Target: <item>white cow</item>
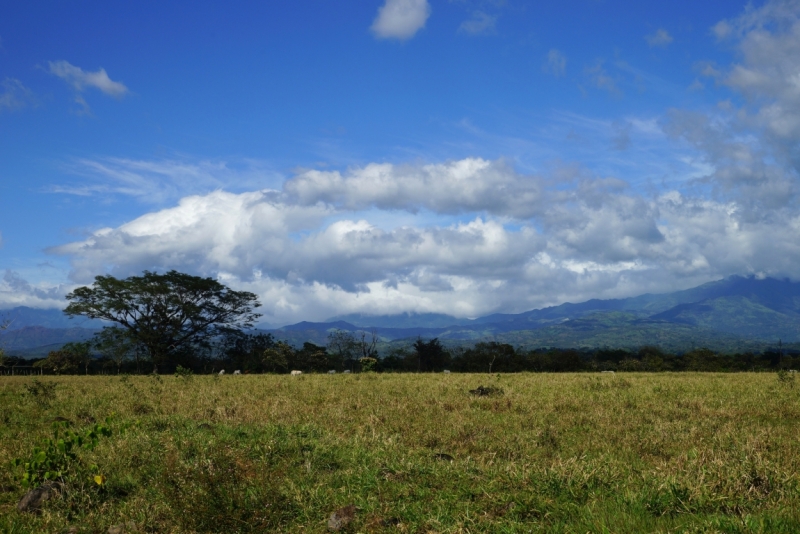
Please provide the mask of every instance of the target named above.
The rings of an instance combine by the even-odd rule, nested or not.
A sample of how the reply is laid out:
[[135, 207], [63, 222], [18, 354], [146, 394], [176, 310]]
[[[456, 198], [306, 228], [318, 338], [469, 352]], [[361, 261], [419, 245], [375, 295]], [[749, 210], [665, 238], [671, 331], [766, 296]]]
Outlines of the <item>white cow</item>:
[[236, 370], [232, 373], [235, 375], [240, 375], [241, 373], [241, 371], [240, 370]]
[[225, 374], [225, 370], [223, 370], [225, 369], [221, 370], [218, 374], [221, 376]]
[[302, 371], [298, 370], [292, 370], [290, 374], [292, 375], [290, 376], [297, 376], [302, 374]]

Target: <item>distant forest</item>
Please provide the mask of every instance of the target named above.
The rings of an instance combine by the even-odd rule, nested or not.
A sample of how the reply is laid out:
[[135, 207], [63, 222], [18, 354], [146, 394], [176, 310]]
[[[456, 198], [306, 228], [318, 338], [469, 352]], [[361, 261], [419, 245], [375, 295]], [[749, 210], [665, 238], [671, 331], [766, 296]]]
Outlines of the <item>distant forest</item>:
[[[337, 331], [330, 334], [327, 347], [306, 342], [299, 349], [277, 340], [271, 334], [234, 332], [220, 338], [213, 344], [176, 354], [158, 366], [157, 371], [162, 374], [206, 374], [239, 371], [244, 374], [283, 373], [298, 370], [308, 373], [348, 372], [452, 372], [475, 373], [637, 371], [660, 372], [696, 371], [715, 372], [772, 371], [800, 368], [800, 352], [778, 348], [756, 353], [720, 354], [702, 347], [680, 354], [669, 353], [653, 346], [646, 346], [636, 350], [600, 348], [590, 349], [569, 349], [547, 348], [528, 350], [497, 342], [480, 342], [468, 347], [446, 347], [437, 339], [425, 340], [419, 339], [411, 345], [391, 348], [386, 354], [378, 355], [376, 339], [363, 334], [359, 337], [349, 332]], [[154, 372], [154, 365], [144, 352], [131, 345], [126, 351], [98, 352], [104, 347], [85, 342], [68, 344], [39, 360], [6, 357], [3, 363], [3, 374], [8, 374], [13, 366], [25, 366], [36, 373], [51, 374], [146, 374]]]

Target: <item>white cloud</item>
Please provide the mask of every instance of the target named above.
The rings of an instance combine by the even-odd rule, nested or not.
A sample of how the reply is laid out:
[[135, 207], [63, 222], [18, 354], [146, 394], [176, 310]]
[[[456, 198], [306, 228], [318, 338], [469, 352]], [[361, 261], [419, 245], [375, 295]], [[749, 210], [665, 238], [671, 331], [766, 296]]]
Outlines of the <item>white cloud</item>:
[[495, 215], [522, 218], [529, 218], [542, 209], [541, 202], [542, 179], [532, 176], [521, 176], [502, 161], [489, 161], [478, 158], [469, 158], [440, 164], [398, 166], [390, 164], [371, 164], [342, 174], [338, 171], [307, 171], [288, 180], [283, 187], [285, 195], [293, 201], [305, 205], [323, 202], [339, 209], [358, 210], [374, 207], [383, 210], [405, 210], [413, 212], [425, 209], [444, 214], [455, 214], [469, 212], [486, 212]]
[[493, 16], [481, 11], [475, 11], [470, 19], [463, 21], [459, 27], [459, 32], [474, 35], [486, 35], [494, 33], [496, 29], [497, 16]]
[[666, 29], [658, 29], [657, 31], [651, 34], [646, 35], [645, 39], [650, 47], [665, 47], [673, 42], [673, 38]]
[[563, 53], [556, 49], [551, 49], [546, 56], [546, 62], [544, 66], [545, 73], [546, 72], [552, 73], [557, 78], [564, 76], [566, 72], [566, 68], [567, 58]]
[[101, 68], [94, 72], [86, 71], [69, 63], [69, 62], [62, 60], [61, 61], [49, 62], [49, 72], [54, 75], [62, 79], [69, 84], [78, 92], [83, 92], [86, 88], [93, 87], [110, 96], [118, 97], [122, 97], [129, 92], [127, 87], [122, 83], [111, 80], [105, 70]]
[[721, 21], [712, 27], [711, 32], [716, 36], [718, 40], [722, 40], [726, 38], [731, 35], [732, 31], [730, 24], [725, 21]]
[[739, 107], [731, 100], [722, 101], [715, 112], [693, 112], [673, 109], [668, 115], [665, 130], [693, 146], [712, 170], [696, 182], [708, 186], [716, 197], [736, 202], [741, 212], [740, 216], [751, 221], [773, 218], [775, 210], [788, 209], [797, 202], [800, 190], [797, 148], [800, 137], [800, 15], [800, 0], [768, 2], [759, 8], [749, 8], [739, 17], [716, 26], [740, 53], [740, 59], [727, 69], [702, 63], [697, 66], [703, 74], [712, 77], [740, 94], [745, 105]]
[[17, 110], [35, 102], [32, 91], [24, 86], [20, 80], [12, 78], [5, 78], [1, 84], [2, 88], [2, 92], [0, 92], [0, 111], [4, 110]]
[[16, 272], [7, 269], [0, 281], [0, 308], [11, 308], [19, 306], [25, 306], [37, 308], [63, 308], [65, 304], [64, 296], [76, 286], [72, 284], [68, 285], [43, 283], [34, 285], [30, 283]]
[[730, 32], [737, 37], [741, 60], [722, 76], [723, 82], [742, 93], [750, 104], [748, 109], [751, 125], [762, 128], [772, 141], [783, 144], [785, 149], [793, 150], [800, 136], [800, 1], [772, 1], [757, 9], [750, 10], [740, 17], [729, 22]]
[[386, 0], [385, 4], [379, 8], [378, 14], [371, 27], [372, 32], [379, 38], [404, 40], [413, 37], [419, 30], [423, 28], [430, 14], [430, 6], [426, 0]]

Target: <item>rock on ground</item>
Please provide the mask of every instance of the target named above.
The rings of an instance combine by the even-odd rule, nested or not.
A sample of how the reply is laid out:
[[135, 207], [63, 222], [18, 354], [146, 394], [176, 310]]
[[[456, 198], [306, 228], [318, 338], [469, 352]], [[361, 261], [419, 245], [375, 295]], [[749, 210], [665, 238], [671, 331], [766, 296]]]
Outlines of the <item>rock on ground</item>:
[[28, 491], [19, 502], [16, 509], [21, 512], [27, 512], [34, 513], [40, 511], [43, 504], [48, 500], [54, 497], [58, 491], [58, 486], [54, 483], [48, 483]]

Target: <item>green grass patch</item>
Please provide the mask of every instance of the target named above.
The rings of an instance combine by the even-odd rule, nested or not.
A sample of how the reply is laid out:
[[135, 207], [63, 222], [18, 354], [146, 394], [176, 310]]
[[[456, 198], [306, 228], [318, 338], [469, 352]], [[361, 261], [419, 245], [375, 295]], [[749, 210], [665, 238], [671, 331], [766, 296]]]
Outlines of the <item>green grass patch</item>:
[[[330, 514], [351, 504], [357, 509], [343, 532], [800, 532], [800, 432], [800, 389], [773, 374], [602, 374], [433, 375], [371, 374], [349, 375], [183, 377], [41, 377], [36, 385], [27, 377], [0, 377], [0, 532], [105, 532], [113, 525], [135, 525], [139, 532], [327, 532]], [[60, 476], [61, 491], [36, 514], [17, 512], [16, 505], [26, 491], [15, 459], [26, 459], [53, 435], [54, 421], [83, 436], [104, 421], [111, 433], [87, 448], [78, 447]], [[493, 395], [472, 394], [478, 387], [492, 388]]]

